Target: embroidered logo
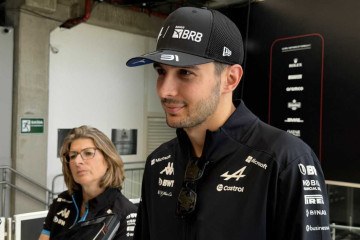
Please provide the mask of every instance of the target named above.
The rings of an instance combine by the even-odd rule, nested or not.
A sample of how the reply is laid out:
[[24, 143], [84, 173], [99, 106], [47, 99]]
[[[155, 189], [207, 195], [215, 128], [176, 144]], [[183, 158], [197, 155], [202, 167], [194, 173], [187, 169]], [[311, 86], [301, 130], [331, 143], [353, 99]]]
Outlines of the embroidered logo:
[[67, 218], [69, 217], [70, 211], [71, 210], [69, 210], [66, 208], [62, 210], [57, 213], [57, 215], [59, 215], [66, 219]]
[[226, 172], [221, 175], [221, 177], [223, 177], [225, 181], [227, 181], [233, 178], [237, 181], [241, 178], [245, 177], [246, 175], [243, 174], [246, 168], [246, 167], [247, 166], [243, 167], [237, 171], [232, 174], [229, 174], [229, 171]]

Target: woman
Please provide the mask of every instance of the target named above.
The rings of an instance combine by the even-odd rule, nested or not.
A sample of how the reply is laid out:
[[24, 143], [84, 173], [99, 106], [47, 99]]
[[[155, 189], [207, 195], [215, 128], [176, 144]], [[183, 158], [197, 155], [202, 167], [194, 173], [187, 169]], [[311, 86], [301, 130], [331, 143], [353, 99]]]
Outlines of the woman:
[[78, 223], [101, 216], [112, 213], [117, 214], [120, 218], [120, 226], [113, 239], [120, 240], [127, 239], [132, 239], [137, 209], [120, 191], [124, 180], [124, 165], [114, 145], [106, 135], [97, 129], [87, 126], [83, 126], [72, 129], [69, 134], [65, 139], [60, 151], [64, 179], [68, 190], [58, 195], [51, 205], [42, 230], [39, 240], [44, 240], [53, 239], [67, 231]]

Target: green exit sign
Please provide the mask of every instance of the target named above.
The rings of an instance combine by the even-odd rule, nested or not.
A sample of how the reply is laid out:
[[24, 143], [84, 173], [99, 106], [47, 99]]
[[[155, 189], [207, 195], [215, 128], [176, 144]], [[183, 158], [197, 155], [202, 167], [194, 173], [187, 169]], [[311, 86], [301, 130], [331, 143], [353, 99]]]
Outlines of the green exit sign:
[[32, 119], [22, 118], [21, 121], [21, 133], [43, 133], [44, 131], [44, 119]]

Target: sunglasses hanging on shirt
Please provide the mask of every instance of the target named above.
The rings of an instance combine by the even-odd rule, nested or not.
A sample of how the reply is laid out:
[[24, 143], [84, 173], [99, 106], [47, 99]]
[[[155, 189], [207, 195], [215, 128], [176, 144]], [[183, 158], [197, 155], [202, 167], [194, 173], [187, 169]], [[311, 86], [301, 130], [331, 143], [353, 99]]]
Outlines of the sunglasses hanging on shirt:
[[185, 172], [184, 180], [178, 196], [176, 211], [176, 215], [182, 218], [186, 217], [193, 213], [196, 207], [197, 195], [196, 191], [198, 180], [200, 180], [203, 175], [208, 162], [202, 163], [199, 158], [194, 159], [189, 159]]

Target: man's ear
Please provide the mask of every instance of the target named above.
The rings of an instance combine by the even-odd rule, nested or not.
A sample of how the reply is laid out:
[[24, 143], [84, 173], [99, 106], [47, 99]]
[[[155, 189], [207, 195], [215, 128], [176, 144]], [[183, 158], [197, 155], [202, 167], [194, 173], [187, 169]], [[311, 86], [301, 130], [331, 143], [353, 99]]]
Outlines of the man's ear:
[[243, 70], [240, 64], [235, 64], [230, 66], [226, 69], [226, 79], [223, 90], [226, 92], [232, 92], [238, 85], [239, 84], [243, 74]]

